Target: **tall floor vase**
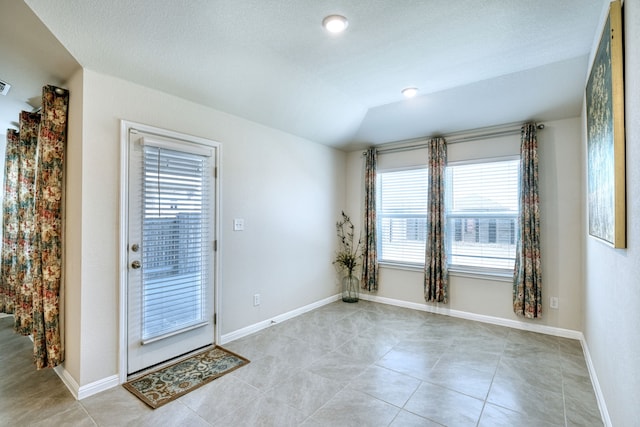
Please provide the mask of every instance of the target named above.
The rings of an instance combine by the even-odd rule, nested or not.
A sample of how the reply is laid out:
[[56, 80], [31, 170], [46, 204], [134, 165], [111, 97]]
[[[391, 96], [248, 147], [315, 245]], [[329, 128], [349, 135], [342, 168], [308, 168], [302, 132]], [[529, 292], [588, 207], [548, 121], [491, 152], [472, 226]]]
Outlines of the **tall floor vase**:
[[342, 279], [342, 301], [349, 303], [355, 303], [359, 301], [359, 296], [360, 280], [356, 276], [352, 270], [347, 270], [345, 275]]

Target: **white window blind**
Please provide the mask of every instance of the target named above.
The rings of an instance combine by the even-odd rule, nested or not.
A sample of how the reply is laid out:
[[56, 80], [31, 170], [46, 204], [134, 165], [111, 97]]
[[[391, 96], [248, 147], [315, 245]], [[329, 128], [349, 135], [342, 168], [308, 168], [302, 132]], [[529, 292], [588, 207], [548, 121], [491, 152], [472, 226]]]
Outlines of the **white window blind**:
[[378, 172], [377, 201], [378, 258], [382, 262], [424, 265], [427, 209], [427, 168], [383, 172]]
[[446, 202], [448, 261], [451, 267], [465, 270], [511, 272], [514, 265], [517, 234], [519, 159], [514, 159], [448, 165], [446, 172]]
[[205, 289], [210, 260], [208, 245], [210, 241], [208, 222], [210, 178], [209, 158], [205, 152], [183, 152], [145, 141], [143, 148], [143, 190], [142, 253], [143, 296], [142, 339], [148, 339], [171, 334], [205, 322]]

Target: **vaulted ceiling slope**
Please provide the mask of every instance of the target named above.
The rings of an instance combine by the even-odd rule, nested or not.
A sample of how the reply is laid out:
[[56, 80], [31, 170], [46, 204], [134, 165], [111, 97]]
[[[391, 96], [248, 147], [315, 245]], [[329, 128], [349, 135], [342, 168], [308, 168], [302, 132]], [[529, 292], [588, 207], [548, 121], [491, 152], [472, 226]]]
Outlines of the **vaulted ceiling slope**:
[[[24, 0], [81, 66], [148, 86], [324, 144], [347, 149], [360, 146], [530, 119], [546, 120], [579, 116], [589, 56], [607, 0], [401, 0], [194, 0], [186, 1], [164, 0]], [[339, 36], [327, 34], [321, 26], [322, 19], [329, 14], [341, 14], [349, 19], [347, 31]], [[399, 91], [406, 86], [419, 87], [419, 96], [405, 101]]]

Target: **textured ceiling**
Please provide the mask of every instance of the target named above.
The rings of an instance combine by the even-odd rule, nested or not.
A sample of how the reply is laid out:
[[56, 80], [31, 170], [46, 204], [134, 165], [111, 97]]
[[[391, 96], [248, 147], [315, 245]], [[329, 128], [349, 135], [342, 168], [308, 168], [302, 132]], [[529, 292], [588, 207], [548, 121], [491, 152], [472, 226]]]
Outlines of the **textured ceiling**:
[[[47, 0], [25, 1], [81, 66], [145, 85], [328, 145], [346, 148], [531, 119], [545, 120], [579, 116], [589, 56], [607, 0], [459, 0], [451, 1], [411, 0], [394, 1], [386, 0], [189, 0], [69, 0], [54, 2]], [[348, 31], [338, 36], [326, 34], [320, 24], [324, 16], [336, 13], [349, 17]], [[420, 88], [419, 97], [404, 101], [399, 91], [408, 85]]]

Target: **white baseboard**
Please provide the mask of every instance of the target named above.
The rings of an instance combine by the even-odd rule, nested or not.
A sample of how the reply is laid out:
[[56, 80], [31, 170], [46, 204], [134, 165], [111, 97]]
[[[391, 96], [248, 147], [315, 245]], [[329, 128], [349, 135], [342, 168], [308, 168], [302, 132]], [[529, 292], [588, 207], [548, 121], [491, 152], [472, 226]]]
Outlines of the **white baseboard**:
[[[503, 326], [523, 330], [579, 340], [583, 340], [583, 334], [578, 331], [542, 325], [490, 316], [472, 313], [424, 304], [405, 301], [365, 294], [361, 294], [359, 299], [423, 311]], [[333, 296], [266, 320], [250, 325], [246, 327], [221, 336], [221, 345], [241, 338], [269, 327], [274, 324], [290, 319], [340, 299], [340, 293]]]
[[88, 397], [98, 393], [115, 387], [120, 384], [119, 379], [118, 374], [105, 378], [80, 387], [78, 394], [78, 401]]
[[72, 394], [76, 400], [81, 400], [119, 385], [119, 375], [114, 375], [83, 386], [79, 386], [75, 380], [62, 365], [54, 368], [54, 370]]
[[581, 342], [585, 358], [595, 394], [603, 422], [606, 427], [612, 427], [612, 422], [609, 415], [603, 393], [599, 383], [597, 375], [590, 354], [586, 340], [583, 334], [581, 332]]
[[291, 311], [277, 316], [271, 319], [268, 319], [226, 334], [221, 335], [220, 344], [223, 345], [230, 342], [267, 328], [273, 325], [298, 316], [305, 313], [336, 301], [342, 297], [339, 293], [335, 295]]
[[59, 377], [72, 394], [77, 401], [78, 399], [78, 392], [80, 387], [72, 376], [66, 370], [62, 364], [54, 368], [54, 370]]
[[551, 335], [579, 340], [581, 339], [582, 333], [578, 331], [536, 324], [514, 320], [466, 312], [458, 310], [453, 310], [448, 308], [404, 301], [372, 295], [362, 294], [359, 297], [364, 300], [402, 307], [460, 318], [503, 326], [512, 328]]

